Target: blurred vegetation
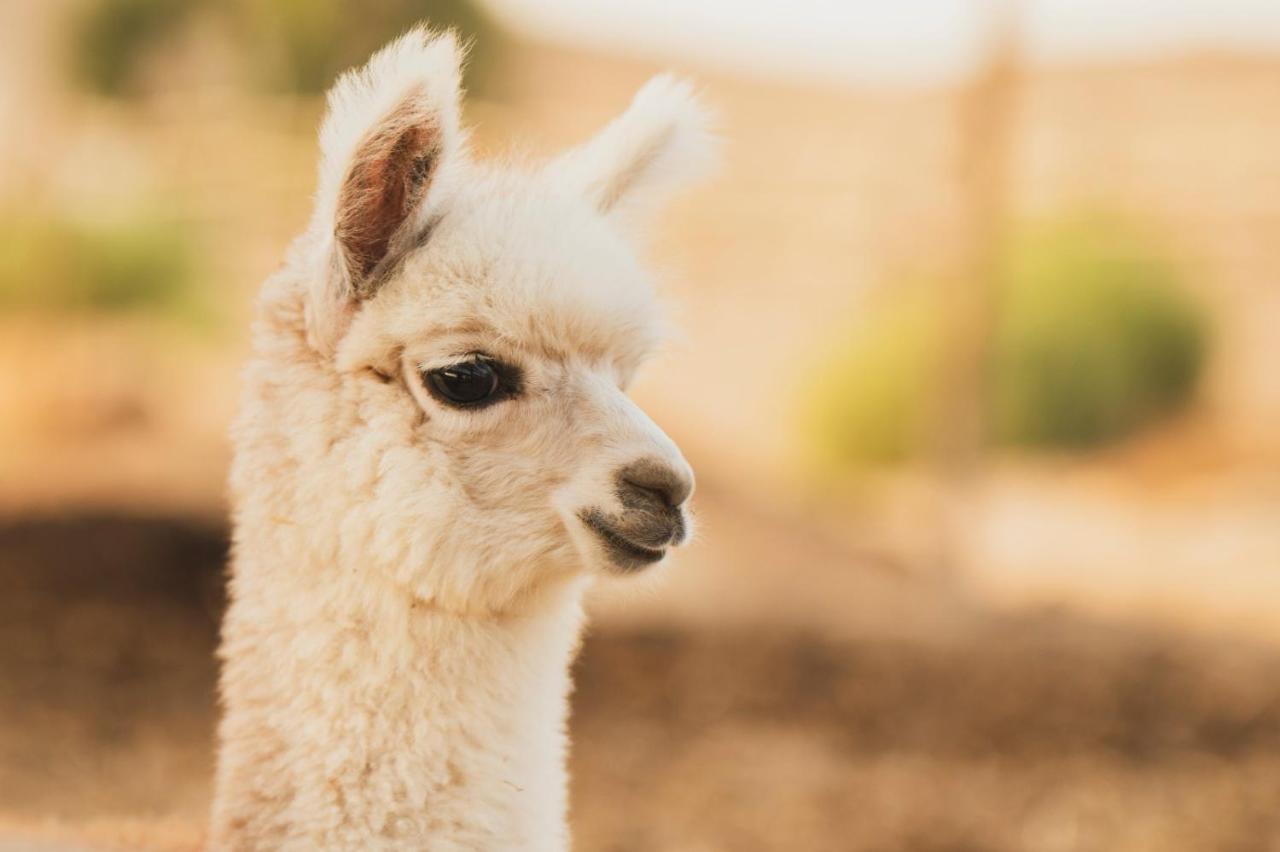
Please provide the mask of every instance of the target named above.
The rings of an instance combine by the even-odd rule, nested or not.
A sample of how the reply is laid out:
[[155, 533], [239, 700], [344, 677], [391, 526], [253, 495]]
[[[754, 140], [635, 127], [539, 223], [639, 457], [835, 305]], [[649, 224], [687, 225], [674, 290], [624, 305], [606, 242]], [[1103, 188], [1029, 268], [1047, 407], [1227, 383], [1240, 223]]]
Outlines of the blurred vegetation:
[[1175, 265], [1123, 229], [1095, 220], [1079, 220], [1031, 234], [1016, 245], [1010, 259], [995, 348], [993, 435], [999, 443], [1051, 447], [1090, 447], [1124, 436], [1187, 402], [1193, 393], [1205, 359], [1208, 321], [1202, 309], [1182, 286]]
[[0, 213], [0, 310], [99, 312], [150, 310], [193, 317], [203, 315], [198, 289], [198, 258], [189, 231], [170, 219], [146, 213], [107, 223], [89, 223], [53, 215]]
[[[1121, 439], [1185, 405], [1193, 396], [1207, 354], [1208, 320], [1201, 306], [1184, 290], [1175, 264], [1130, 229], [1103, 217], [1077, 217], [1027, 229], [1014, 236], [1000, 265], [999, 295], [989, 366], [987, 413], [989, 442], [997, 446], [1081, 451]], [[859, 330], [810, 385], [809, 427], [822, 455], [844, 467], [899, 462], [920, 454], [940, 426], [934, 422], [947, 328], [940, 291], [936, 288], [911, 288]]]
[[70, 55], [76, 80], [96, 94], [120, 96], [137, 94], [140, 82], [140, 68], [156, 49], [177, 35], [195, 8], [206, 0], [93, 0], [78, 7], [71, 27], [72, 41]]
[[81, 0], [72, 22], [70, 52], [76, 78], [91, 92], [111, 96], [133, 96], [144, 90], [144, 69], [150, 60], [180, 39], [197, 13], [207, 11], [234, 37], [232, 47], [253, 82], [264, 91], [303, 94], [321, 94], [341, 72], [363, 62], [378, 47], [423, 20], [436, 28], [453, 28], [472, 45], [465, 82], [471, 89], [482, 89], [491, 76], [498, 33], [473, 0], [364, 0], [358, 3], [339, 0]]
[[493, 60], [495, 31], [480, 9], [470, 0], [366, 0], [357, 4], [340, 0], [235, 0], [238, 21], [248, 49], [248, 57], [257, 80], [270, 90], [312, 94], [323, 93], [341, 72], [364, 62], [378, 47], [423, 20], [436, 28], [452, 28], [472, 44], [465, 83], [471, 88], [482, 87]]

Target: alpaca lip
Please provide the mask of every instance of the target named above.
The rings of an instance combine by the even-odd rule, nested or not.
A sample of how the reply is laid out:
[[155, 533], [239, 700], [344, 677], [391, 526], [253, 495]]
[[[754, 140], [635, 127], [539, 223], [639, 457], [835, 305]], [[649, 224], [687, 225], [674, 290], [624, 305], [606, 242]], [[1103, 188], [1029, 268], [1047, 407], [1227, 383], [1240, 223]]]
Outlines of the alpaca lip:
[[626, 570], [636, 570], [647, 565], [660, 561], [665, 555], [665, 549], [655, 549], [636, 544], [625, 538], [610, 528], [605, 527], [595, 530], [605, 543], [610, 555], [617, 566]]
[[666, 547], [655, 548], [639, 544], [627, 538], [615, 528], [608, 524], [600, 513], [592, 511], [582, 513], [580, 517], [586, 526], [593, 531], [602, 542], [613, 564], [618, 568], [626, 572], [635, 571], [661, 560], [666, 554]]

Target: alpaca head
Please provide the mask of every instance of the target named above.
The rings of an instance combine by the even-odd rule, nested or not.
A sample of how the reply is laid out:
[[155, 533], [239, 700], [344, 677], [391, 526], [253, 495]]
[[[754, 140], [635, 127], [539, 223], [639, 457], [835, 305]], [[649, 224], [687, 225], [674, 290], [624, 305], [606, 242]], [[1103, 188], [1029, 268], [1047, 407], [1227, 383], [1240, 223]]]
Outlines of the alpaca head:
[[331, 376], [331, 403], [350, 428], [347, 466], [375, 466], [370, 488], [336, 524], [367, 518], [366, 545], [415, 594], [450, 606], [499, 608], [508, 604], [549, 576], [598, 571], [630, 573], [660, 560], [691, 533], [685, 506], [693, 488], [692, 472], [675, 445], [624, 393], [635, 372], [660, 340], [663, 328], [651, 284], [628, 241], [655, 201], [703, 168], [711, 153], [704, 115], [686, 85], [660, 77], [644, 87], [626, 112], [582, 146], [531, 170], [488, 168], [469, 159], [459, 120], [459, 53], [452, 37], [413, 31], [376, 55], [364, 70], [345, 76], [334, 88], [321, 134], [321, 166], [316, 206], [306, 249], [305, 334], [317, 364]]

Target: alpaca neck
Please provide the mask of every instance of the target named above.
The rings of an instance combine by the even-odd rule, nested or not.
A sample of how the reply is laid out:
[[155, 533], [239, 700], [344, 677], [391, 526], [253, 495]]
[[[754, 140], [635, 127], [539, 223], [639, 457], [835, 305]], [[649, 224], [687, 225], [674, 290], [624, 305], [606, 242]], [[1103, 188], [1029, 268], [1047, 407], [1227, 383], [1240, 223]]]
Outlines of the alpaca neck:
[[311, 848], [565, 848], [565, 722], [568, 668], [579, 638], [581, 582], [565, 581], [514, 613], [482, 616], [447, 612], [411, 600], [400, 590], [338, 587], [301, 612], [299, 602], [316, 599], [315, 579], [296, 575], [306, 587], [293, 595], [281, 587], [281, 572], [270, 572], [271, 586], [258, 595], [251, 565], [237, 565], [235, 596], [224, 630], [224, 716], [214, 831], [215, 848], [270, 848], [294, 845]]

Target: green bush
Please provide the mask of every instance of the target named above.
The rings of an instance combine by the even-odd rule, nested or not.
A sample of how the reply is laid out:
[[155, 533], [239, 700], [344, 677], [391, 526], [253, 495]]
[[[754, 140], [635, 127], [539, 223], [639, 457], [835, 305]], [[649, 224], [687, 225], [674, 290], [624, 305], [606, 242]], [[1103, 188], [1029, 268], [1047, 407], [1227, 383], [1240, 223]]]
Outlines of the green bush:
[[0, 215], [0, 309], [15, 310], [106, 312], [144, 309], [186, 312], [196, 305], [196, 257], [188, 232], [171, 221], [145, 215], [109, 224], [88, 224], [63, 218]]
[[113, 97], [138, 94], [141, 67], [180, 36], [196, 11], [208, 9], [214, 21], [220, 19], [235, 38], [234, 48], [255, 83], [269, 91], [314, 94], [323, 92], [342, 71], [364, 62], [372, 52], [413, 25], [424, 21], [437, 28], [454, 27], [473, 47], [467, 69], [467, 85], [482, 89], [495, 52], [496, 31], [473, 0], [176, 0], [82, 0], [74, 10], [69, 48], [76, 77], [91, 91]]
[[313, 94], [324, 92], [341, 72], [363, 63], [378, 48], [421, 21], [437, 28], [452, 28], [473, 45], [467, 68], [467, 86], [481, 89], [493, 59], [496, 31], [472, 0], [365, 0], [359, 4], [342, 0], [234, 0], [238, 30], [245, 42], [247, 59], [258, 83], [268, 90]]
[[[988, 381], [988, 437], [993, 445], [1065, 450], [1087, 449], [1120, 439], [1186, 404], [1192, 398], [1206, 356], [1207, 322], [1202, 309], [1182, 287], [1174, 265], [1121, 226], [1099, 219], [1073, 219], [1022, 232], [1014, 239], [1002, 263]], [[810, 389], [809, 428], [824, 456], [840, 464], [890, 463], [916, 456], [939, 427], [935, 421], [946, 328], [938, 288], [915, 288], [854, 335], [847, 347], [826, 365]]]
[[932, 376], [941, 356], [942, 326], [932, 301], [915, 292], [857, 333], [848, 346], [814, 373], [815, 379], [807, 389], [811, 400], [809, 424], [824, 455], [839, 463], [900, 462], [912, 456], [927, 438], [926, 429], [932, 397], [924, 383]]
[[123, 96], [137, 93], [140, 67], [156, 50], [178, 33], [195, 7], [205, 0], [92, 0], [77, 7], [70, 27], [71, 37], [70, 51], [75, 77], [91, 92], [111, 96]]
[[1075, 221], [1033, 233], [1014, 245], [1009, 261], [994, 352], [993, 436], [998, 442], [1013, 445], [1086, 448], [1120, 438], [1186, 402], [1194, 390], [1206, 353], [1206, 322], [1202, 311], [1183, 289], [1174, 266], [1119, 229], [1090, 221]]

